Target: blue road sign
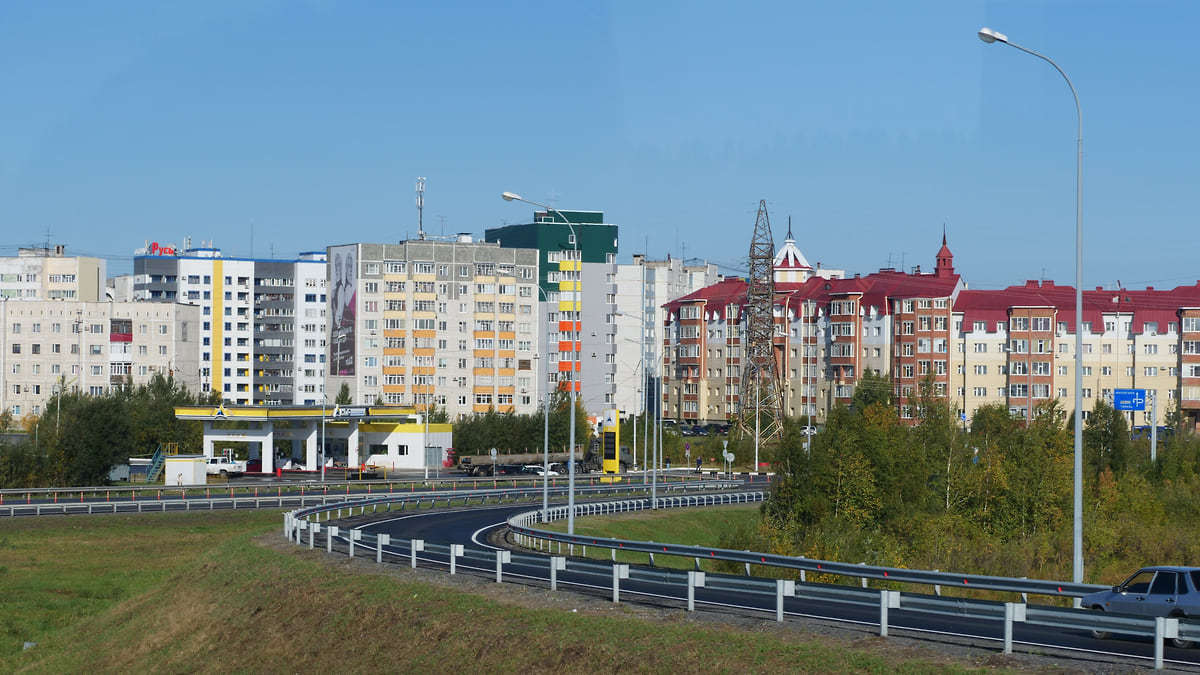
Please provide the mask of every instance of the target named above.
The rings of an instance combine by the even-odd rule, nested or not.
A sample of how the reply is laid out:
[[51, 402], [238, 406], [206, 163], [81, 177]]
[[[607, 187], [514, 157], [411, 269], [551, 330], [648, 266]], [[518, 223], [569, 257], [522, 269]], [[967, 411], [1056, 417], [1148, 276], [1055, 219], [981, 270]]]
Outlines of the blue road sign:
[[1114, 408], [1119, 411], [1144, 411], [1146, 408], [1146, 389], [1114, 389]]

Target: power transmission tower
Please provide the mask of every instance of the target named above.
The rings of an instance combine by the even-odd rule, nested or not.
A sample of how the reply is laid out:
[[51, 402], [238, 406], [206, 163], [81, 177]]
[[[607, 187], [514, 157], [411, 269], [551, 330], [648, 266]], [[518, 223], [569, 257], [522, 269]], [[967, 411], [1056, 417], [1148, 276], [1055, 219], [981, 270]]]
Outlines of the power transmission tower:
[[774, 352], [774, 246], [765, 201], [761, 200], [759, 206], [753, 239], [750, 247], [748, 285], [743, 316], [745, 331], [745, 355], [742, 361], [742, 377], [739, 395], [741, 403], [737, 420], [738, 435], [742, 438], [755, 438], [757, 443], [777, 441], [782, 434], [783, 411], [779, 373]]

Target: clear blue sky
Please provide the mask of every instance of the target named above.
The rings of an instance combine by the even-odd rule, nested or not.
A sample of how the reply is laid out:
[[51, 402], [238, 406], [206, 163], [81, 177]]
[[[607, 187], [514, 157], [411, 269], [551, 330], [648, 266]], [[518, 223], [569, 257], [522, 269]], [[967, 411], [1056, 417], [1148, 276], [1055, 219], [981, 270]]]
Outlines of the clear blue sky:
[[1200, 280], [1198, 54], [1200, 3], [1112, 0], [869, 2], [366, 2], [255, 0], [55, 2], [0, 2], [0, 255], [43, 242], [110, 259], [110, 273], [129, 272], [132, 252], [147, 241], [211, 240], [229, 256], [284, 257], [341, 243], [397, 241], [417, 234], [414, 181], [427, 177], [424, 225], [432, 234], [468, 232], [529, 220], [533, 208], [499, 199], [505, 189], [564, 209], [602, 210], [621, 230], [621, 262], [635, 252], [701, 258], [744, 270], [759, 199], [766, 199], [777, 246], [791, 227], [808, 261], [866, 274], [886, 266], [932, 268], [944, 224], [957, 267], [973, 288], [997, 288], [1037, 278], [1074, 283], [1076, 115], [1067, 85], [1048, 64], [1002, 44], [984, 45], [975, 34], [986, 25], [1057, 61], [1080, 91], [1084, 128], [1085, 286], [1168, 287]]

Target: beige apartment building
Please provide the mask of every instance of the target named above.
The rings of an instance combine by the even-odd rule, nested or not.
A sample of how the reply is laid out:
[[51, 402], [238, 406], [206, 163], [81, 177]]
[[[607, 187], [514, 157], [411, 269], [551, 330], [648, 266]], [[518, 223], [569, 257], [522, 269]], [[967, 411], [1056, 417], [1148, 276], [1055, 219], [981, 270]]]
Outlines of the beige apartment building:
[[52, 247], [19, 248], [17, 256], [0, 257], [0, 298], [15, 300], [66, 300], [86, 302], [102, 301], [105, 297], [106, 285], [106, 261], [101, 258], [73, 256], [67, 256], [63, 244]]
[[505, 247], [461, 236], [450, 240], [419, 239], [393, 244], [353, 244], [328, 248], [331, 269], [329, 322], [330, 366], [328, 392], [336, 393], [343, 382], [349, 385], [354, 403], [367, 404], [379, 400], [388, 405], [413, 405], [423, 410], [432, 403], [455, 419], [478, 412], [533, 413], [540, 403], [536, 345], [542, 329], [538, 321], [537, 250]]
[[91, 302], [32, 300], [19, 301], [0, 299], [0, 409], [10, 411], [15, 418], [43, 413], [49, 399], [63, 389], [100, 396], [131, 381], [135, 386], [149, 382], [155, 374], [169, 374], [193, 392], [200, 390], [200, 308], [176, 303]]

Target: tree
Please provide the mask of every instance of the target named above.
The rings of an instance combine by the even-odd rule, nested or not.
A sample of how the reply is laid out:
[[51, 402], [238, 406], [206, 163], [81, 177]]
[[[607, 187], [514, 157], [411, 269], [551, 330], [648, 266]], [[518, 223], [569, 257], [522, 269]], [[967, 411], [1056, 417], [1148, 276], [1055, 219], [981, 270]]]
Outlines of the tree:
[[444, 408], [438, 406], [436, 402], [430, 402], [427, 413], [428, 423], [449, 423], [449, 412]]
[[337, 405], [349, 405], [352, 401], [348, 383], [343, 382], [335, 398], [334, 403]]
[[1107, 468], [1119, 476], [1126, 470], [1129, 457], [1129, 430], [1125, 417], [1105, 401], [1097, 401], [1086, 421], [1083, 432], [1083, 441], [1085, 453], [1085, 461], [1092, 476], [1097, 477]]

